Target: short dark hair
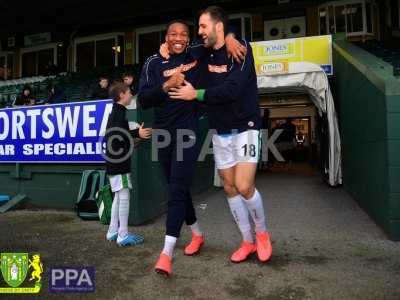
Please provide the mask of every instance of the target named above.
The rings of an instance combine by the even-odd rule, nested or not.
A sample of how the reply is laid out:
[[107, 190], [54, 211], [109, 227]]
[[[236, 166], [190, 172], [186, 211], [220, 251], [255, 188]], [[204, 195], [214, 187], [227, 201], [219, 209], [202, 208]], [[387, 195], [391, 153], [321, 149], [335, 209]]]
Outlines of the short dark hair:
[[130, 89], [129, 88], [127, 85], [122, 82], [116, 81], [118, 82], [114, 82], [109, 89], [109, 96], [114, 100], [112, 101], [116, 102], [120, 101], [120, 94], [125, 92]]
[[110, 82], [110, 81], [109, 77], [105, 74], [101, 74], [99, 77], [100, 80], [105, 79]]
[[132, 73], [133, 72], [126, 71], [128, 72], [124, 72], [122, 76], [122, 78], [128, 77], [132, 77], [133, 78], [134, 77]]
[[171, 26], [171, 25], [176, 24], [176, 23], [181, 24], [187, 27], [189, 33], [189, 23], [186, 21], [182, 19], [175, 19], [171, 21], [166, 25], [166, 32], [168, 32], [168, 31]]
[[205, 9], [201, 11], [200, 10], [199, 17], [204, 14], [209, 14], [212, 20], [216, 21], [217, 22], [222, 22], [224, 27], [224, 31], [226, 31], [228, 28], [228, 16], [225, 10], [218, 6], [210, 6]]

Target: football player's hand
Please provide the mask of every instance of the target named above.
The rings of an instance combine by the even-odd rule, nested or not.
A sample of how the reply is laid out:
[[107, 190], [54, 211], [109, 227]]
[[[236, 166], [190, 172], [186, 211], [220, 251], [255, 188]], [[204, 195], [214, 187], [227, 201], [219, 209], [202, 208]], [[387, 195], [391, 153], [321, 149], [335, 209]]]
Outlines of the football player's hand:
[[195, 99], [197, 94], [196, 91], [193, 86], [189, 82], [185, 80], [184, 83], [185, 84], [181, 86], [176, 88], [172, 88], [168, 94], [173, 99], [178, 99], [182, 100], [191, 101]]
[[245, 57], [247, 52], [247, 48], [240, 43], [234, 36], [233, 34], [228, 34], [225, 39], [225, 40], [228, 56], [229, 57], [233, 56], [233, 57], [239, 64], [243, 61]]
[[159, 51], [160, 55], [165, 59], [169, 59], [170, 55], [169, 54], [169, 50], [168, 45], [165, 41], [165, 43], [161, 44]]
[[175, 88], [181, 86], [183, 83], [185, 79], [185, 75], [182, 73], [183, 69], [183, 65], [181, 65], [177, 70], [163, 85], [163, 87], [162, 87], [165, 92], [168, 92], [171, 88]]

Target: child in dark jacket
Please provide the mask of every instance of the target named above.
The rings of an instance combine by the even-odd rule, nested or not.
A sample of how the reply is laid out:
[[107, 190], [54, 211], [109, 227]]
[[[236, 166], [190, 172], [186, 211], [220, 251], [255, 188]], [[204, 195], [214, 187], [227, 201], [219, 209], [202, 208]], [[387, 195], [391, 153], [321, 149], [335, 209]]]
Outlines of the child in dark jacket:
[[118, 245], [122, 246], [135, 245], [143, 242], [143, 237], [135, 234], [128, 234], [128, 228], [129, 207], [130, 197], [130, 190], [132, 187], [130, 175], [131, 169], [131, 157], [133, 150], [133, 138], [150, 139], [152, 128], [144, 128], [142, 123], [137, 130], [129, 130], [129, 126], [126, 117], [126, 108], [132, 100], [132, 95], [128, 86], [121, 82], [117, 82], [112, 85], [109, 92], [110, 96], [114, 101], [113, 107], [108, 119], [107, 128], [105, 136], [106, 146], [106, 172], [109, 177], [112, 192], [115, 192], [112, 207], [110, 225], [106, 237], [107, 241], [116, 241]]

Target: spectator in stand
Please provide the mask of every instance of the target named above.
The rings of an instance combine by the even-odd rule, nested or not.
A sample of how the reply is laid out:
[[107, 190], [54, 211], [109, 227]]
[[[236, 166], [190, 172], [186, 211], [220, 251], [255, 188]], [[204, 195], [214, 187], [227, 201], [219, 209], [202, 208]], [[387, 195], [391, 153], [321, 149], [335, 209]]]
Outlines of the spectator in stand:
[[94, 100], [103, 99], [107, 99], [109, 98], [109, 94], [108, 92], [110, 84], [109, 80], [107, 76], [102, 75], [99, 79], [99, 85], [92, 95], [92, 99]]
[[[134, 78], [132, 72], [128, 71], [123, 74], [122, 79], [125, 85], [126, 84], [128, 86], [133, 96], [133, 98], [130, 105], [129, 104], [128, 109], [136, 109], [137, 107], [137, 90], [135, 86]], [[136, 123], [135, 124], [136, 127], [140, 126], [140, 124]]]
[[133, 74], [130, 72], [128, 71], [124, 73], [122, 77], [124, 83], [130, 88], [132, 95], [134, 95], [136, 94], [134, 85], [134, 81]]
[[32, 106], [36, 104], [36, 102], [32, 94], [31, 89], [30, 87], [26, 85], [23, 89], [21, 95], [18, 96], [13, 105], [14, 106]]
[[51, 104], [56, 103], [61, 103], [65, 102], [65, 97], [64, 90], [58, 86], [53, 84], [48, 87], [48, 98], [46, 102]]

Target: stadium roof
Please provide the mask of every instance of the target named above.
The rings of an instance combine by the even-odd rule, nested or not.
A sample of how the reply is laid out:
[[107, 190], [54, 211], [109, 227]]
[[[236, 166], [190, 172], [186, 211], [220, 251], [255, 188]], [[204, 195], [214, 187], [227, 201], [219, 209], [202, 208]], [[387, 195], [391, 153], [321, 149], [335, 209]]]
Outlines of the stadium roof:
[[[139, 0], [123, 1], [125, 0], [115, 0], [106, 2], [83, 0], [52, 0], [30, 1], [0, 0], [0, 32], [1, 36], [21, 33], [25, 34], [30, 33], [59, 30], [64, 30], [71, 31], [78, 28], [93, 27], [93, 25], [97, 25], [101, 27], [107, 24], [151, 24], [160, 23], [159, 17], [171, 18], [171, 14], [178, 17], [182, 17], [190, 15], [194, 16], [199, 9], [203, 8], [207, 5], [216, 4], [226, 8], [230, 11], [241, 11], [245, 5], [247, 11], [249, 9], [256, 11], [257, 7], [271, 7], [271, 9], [291, 9], [297, 6], [314, 5], [322, 0], [290, 0], [289, 4], [278, 5], [276, 0], [261, 0], [247, 1], [244, 6], [243, 1], [229, 0], [206, 1], [192, 0], [181, 2], [171, 2], [171, 4], [160, 5], [160, 1], [150, 0], [143, 1]], [[157, 16], [157, 20], [152, 19]]]

